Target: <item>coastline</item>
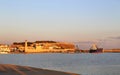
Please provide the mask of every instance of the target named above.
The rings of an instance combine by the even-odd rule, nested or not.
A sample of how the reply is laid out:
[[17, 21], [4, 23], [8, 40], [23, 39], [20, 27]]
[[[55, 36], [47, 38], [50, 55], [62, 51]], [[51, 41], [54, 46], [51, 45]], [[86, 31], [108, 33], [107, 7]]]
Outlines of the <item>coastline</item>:
[[64, 72], [56, 71], [52, 70], [44, 69], [37, 68], [25, 66], [14, 65], [8, 64], [0, 64], [0, 75], [81, 75], [79, 74], [72, 73]]

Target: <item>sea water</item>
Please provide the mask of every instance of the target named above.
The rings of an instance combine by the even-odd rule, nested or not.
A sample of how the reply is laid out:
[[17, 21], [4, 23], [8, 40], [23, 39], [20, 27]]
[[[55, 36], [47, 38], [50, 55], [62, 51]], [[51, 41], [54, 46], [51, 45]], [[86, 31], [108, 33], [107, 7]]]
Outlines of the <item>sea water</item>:
[[94, 54], [86, 53], [80, 54], [82, 53], [76, 54], [69, 54], [53, 53], [41, 53], [39, 54], [0, 54], [0, 64], [13, 64], [27, 66], [35, 67], [40, 68], [55, 70], [69, 72], [76, 73], [84, 75], [120, 75], [120, 53], [106, 53]]

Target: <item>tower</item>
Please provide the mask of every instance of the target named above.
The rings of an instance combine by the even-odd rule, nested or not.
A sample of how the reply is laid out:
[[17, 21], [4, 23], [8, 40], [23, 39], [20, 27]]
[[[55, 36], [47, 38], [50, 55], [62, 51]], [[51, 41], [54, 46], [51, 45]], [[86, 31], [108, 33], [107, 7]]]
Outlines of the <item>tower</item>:
[[27, 40], [25, 40], [25, 52], [26, 52], [28, 48], [27, 45]]

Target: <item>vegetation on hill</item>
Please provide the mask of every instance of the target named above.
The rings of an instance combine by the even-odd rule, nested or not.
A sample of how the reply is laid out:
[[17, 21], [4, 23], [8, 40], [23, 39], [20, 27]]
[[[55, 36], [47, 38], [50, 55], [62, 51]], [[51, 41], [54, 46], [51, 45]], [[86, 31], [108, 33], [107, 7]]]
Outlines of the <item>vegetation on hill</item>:
[[55, 41], [35, 41], [35, 43], [58, 43]]

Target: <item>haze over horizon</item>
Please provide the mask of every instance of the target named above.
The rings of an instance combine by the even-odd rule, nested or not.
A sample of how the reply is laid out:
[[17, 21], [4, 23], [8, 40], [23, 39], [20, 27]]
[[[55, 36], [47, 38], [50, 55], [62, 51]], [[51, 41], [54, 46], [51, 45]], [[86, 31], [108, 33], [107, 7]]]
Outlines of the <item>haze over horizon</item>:
[[1, 0], [0, 3], [0, 30], [0, 43], [7, 43], [9, 44], [13, 42], [19, 41], [23, 41], [27, 39], [28, 41], [45, 40], [65, 41], [70, 42], [75, 42], [80, 43], [80, 47], [85, 48], [87, 48], [89, 44], [95, 43], [104, 48], [120, 48], [119, 43], [120, 45], [120, 1], [118, 0]]

